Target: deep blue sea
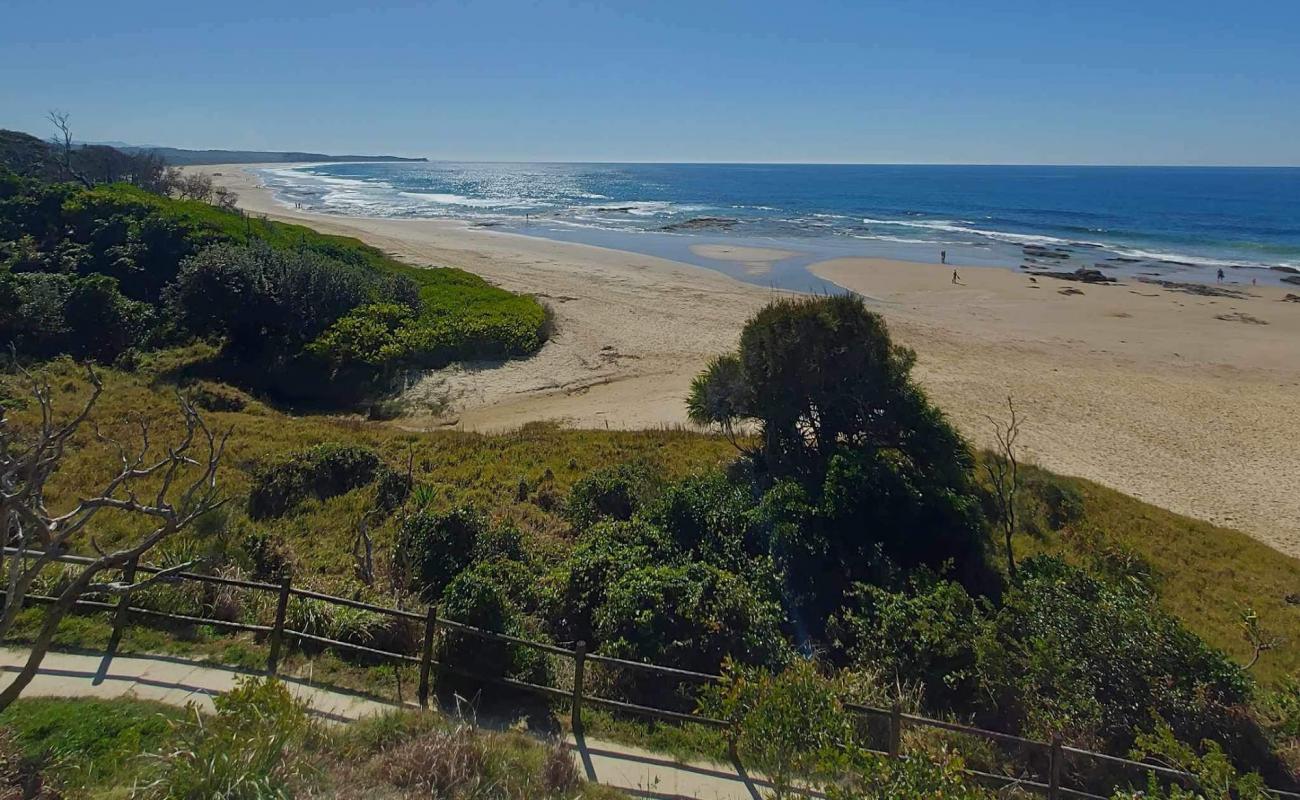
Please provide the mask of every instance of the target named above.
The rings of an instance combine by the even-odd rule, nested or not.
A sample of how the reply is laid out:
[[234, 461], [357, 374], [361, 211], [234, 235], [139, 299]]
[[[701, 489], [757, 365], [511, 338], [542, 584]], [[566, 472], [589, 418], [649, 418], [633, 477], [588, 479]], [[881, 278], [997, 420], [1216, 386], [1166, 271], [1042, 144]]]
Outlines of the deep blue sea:
[[[260, 176], [280, 201], [327, 213], [378, 217], [463, 219], [477, 225], [658, 255], [726, 271], [742, 279], [794, 289], [823, 288], [803, 267], [826, 258], [859, 255], [937, 262], [943, 250], [952, 264], [1035, 269], [1099, 268], [1123, 276], [1213, 282], [1220, 268], [1232, 283], [1271, 283], [1300, 270], [1300, 168], [1207, 168], [1153, 167], [474, 163], [349, 163], [263, 169]], [[718, 243], [775, 247], [799, 253], [762, 276], [749, 275], [737, 264], [701, 258], [690, 245]]]

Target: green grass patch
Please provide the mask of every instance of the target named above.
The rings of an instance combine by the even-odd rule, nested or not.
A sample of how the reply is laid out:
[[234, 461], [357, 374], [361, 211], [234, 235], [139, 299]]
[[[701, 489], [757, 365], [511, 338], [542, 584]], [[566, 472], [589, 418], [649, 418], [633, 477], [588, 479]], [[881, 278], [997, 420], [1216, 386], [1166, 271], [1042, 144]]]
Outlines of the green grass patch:
[[70, 788], [112, 785], [123, 781], [134, 772], [136, 759], [140, 754], [158, 749], [166, 740], [170, 722], [184, 713], [181, 709], [145, 701], [122, 699], [92, 699], [33, 698], [19, 700], [0, 715], [0, 724], [13, 731], [18, 745], [28, 757], [49, 762], [46, 772]]

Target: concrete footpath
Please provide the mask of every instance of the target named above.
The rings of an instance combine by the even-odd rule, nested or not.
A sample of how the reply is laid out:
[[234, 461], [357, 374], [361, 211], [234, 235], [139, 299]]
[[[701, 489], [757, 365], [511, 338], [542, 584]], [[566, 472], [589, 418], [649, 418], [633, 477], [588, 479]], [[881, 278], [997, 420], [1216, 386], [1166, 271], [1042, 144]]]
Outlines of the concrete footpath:
[[[193, 701], [210, 712], [214, 695], [230, 690], [238, 679], [259, 673], [167, 656], [116, 656], [108, 663], [99, 655], [49, 652], [38, 675], [24, 692], [24, 696], [85, 697], [109, 698], [130, 697], [181, 706]], [[699, 800], [759, 800], [766, 792], [765, 782], [752, 780], [736, 764], [682, 763], [660, 754], [586, 737], [566, 741], [586, 779], [626, 791], [633, 796], [671, 800], [690, 797]], [[286, 686], [307, 704], [315, 716], [332, 722], [343, 723], [395, 709], [395, 705], [285, 677]], [[0, 648], [0, 672], [6, 673], [5, 682], [27, 659], [26, 649]]]

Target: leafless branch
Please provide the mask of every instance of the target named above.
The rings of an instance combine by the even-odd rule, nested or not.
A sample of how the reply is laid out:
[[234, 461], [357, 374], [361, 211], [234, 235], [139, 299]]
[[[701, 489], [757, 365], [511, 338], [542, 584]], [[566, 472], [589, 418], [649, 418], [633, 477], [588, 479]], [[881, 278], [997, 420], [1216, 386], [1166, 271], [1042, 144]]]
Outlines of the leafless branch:
[[87, 188], [91, 188], [93, 184], [90, 180], [73, 167], [72, 160], [72, 154], [75, 148], [70, 128], [69, 113], [52, 110], [47, 113], [47, 119], [56, 129], [58, 135], [52, 140], [52, 144], [60, 151], [62, 169], [66, 177], [75, 179]]
[[[50, 512], [45, 501], [46, 483], [64, 460], [68, 443], [88, 422], [104, 387], [94, 369], [86, 367], [86, 379], [92, 388], [90, 396], [66, 422], [58, 423], [50, 384], [19, 365], [17, 371], [37, 405], [40, 420], [29, 428], [20, 428], [0, 409], [0, 518], [3, 522], [4, 545], [11, 548], [9, 564], [0, 566], [6, 589], [0, 621], [0, 641], [9, 634], [29, 591], [44, 569], [85, 539], [95, 555], [47, 610], [44, 624], [31, 646], [29, 660], [10, 685], [0, 692], [0, 711], [13, 701], [36, 673], [60, 620], [86, 592], [118, 594], [165, 580], [193, 564], [182, 564], [139, 582], [95, 581], [102, 571], [120, 569], [193, 524], [200, 517], [221, 508], [227, 500], [218, 497], [216, 475], [231, 431], [214, 433], [191, 404], [181, 397], [179, 410], [185, 430], [176, 442], [164, 446], [157, 456], [147, 423], [137, 417], [139, 444], [131, 445], [109, 438], [90, 422], [95, 438], [116, 450], [118, 470], [94, 492], [78, 498], [71, 508], [61, 513]], [[108, 552], [89, 534], [92, 524], [104, 509], [151, 519], [148, 531]], [[146, 493], [143, 482], [155, 483]]]
[[984, 469], [994, 492], [994, 499], [1004, 536], [1009, 575], [1015, 578], [1016, 570], [1013, 548], [1013, 537], [1017, 527], [1017, 499], [1021, 484], [1017, 447], [1022, 421], [1019, 417], [1012, 398], [1007, 396], [1008, 419], [1004, 422], [986, 414], [987, 419], [993, 428], [996, 445], [996, 449], [984, 462]]

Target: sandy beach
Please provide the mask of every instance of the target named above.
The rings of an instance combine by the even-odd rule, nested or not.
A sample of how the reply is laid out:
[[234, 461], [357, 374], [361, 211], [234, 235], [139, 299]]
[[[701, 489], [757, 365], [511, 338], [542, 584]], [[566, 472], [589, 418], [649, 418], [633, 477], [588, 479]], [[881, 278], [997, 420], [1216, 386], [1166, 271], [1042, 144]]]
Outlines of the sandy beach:
[[[951, 284], [952, 266], [854, 258], [823, 262], [810, 268], [819, 276], [863, 295], [888, 321], [897, 339], [918, 351], [918, 377], [973, 442], [988, 445], [991, 427], [986, 415], [1002, 415], [1010, 395], [1026, 420], [1023, 435], [1030, 459], [1056, 471], [1083, 476], [1178, 512], [1243, 530], [1289, 554], [1300, 556], [1300, 495], [1292, 485], [1300, 471], [1294, 426], [1300, 417], [1300, 303], [1285, 301], [1286, 289], [1232, 285], [1241, 296], [1216, 298], [1129, 280], [1119, 285], [1086, 285], [994, 268], [960, 267], [961, 284]], [[280, 206], [241, 166], [198, 167], [237, 192], [243, 209], [362, 239], [410, 263], [462, 267], [513, 291], [535, 293], [555, 310], [558, 332], [536, 357], [500, 365], [464, 365], [429, 375], [410, 392], [415, 414], [397, 423], [415, 428], [452, 425], [481, 430], [508, 428], [533, 420], [557, 419], [574, 426], [632, 428], [686, 423], [683, 402], [690, 380], [711, 356], [734, 347], [744, 320], [774, 293], [699, 267], [632, 253], [511, 234], [449, 221], [374, 219], [315, 214]], [[756, 276], [791, 252], [744, 246], [712, 246], [697, 256], [738, 262]]]

